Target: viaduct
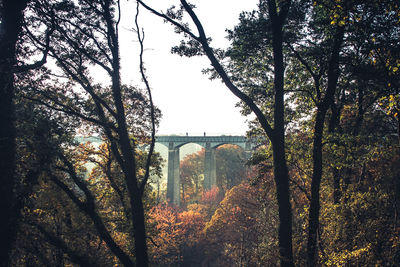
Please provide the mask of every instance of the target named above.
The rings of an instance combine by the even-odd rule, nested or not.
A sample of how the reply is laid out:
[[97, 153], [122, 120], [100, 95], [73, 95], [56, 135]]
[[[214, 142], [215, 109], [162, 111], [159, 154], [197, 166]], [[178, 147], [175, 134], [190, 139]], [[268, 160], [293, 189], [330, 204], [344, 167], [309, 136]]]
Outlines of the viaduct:
[[205, 148], [204, 175], [204, 189], [208, 190], [216, 185], [216, 161], [215, 152], [217, 147], [226, 144], [234, 144], [244, 149], [246, 157], [249, 157], [251, 152], [252, 144], [246, 137], [242, 136], [156, 136], [156, 142], [165, 145], [168, 149], [168, 164], [167, 187], [167, 198], [169, 202], [179, 206], [180, 202], [180, 162], [179, 151], [180, 147], [186, 144], [191, 143], [197, 144]]

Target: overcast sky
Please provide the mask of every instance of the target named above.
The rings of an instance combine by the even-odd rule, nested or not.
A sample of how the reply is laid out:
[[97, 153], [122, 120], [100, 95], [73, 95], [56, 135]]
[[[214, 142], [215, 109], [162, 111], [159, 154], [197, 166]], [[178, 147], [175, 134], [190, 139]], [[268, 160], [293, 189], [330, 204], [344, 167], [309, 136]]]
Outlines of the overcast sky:
[[[209, 135], [218, 135], [223, 134], [240, 135], [245, 134], [247, 129], [246, 118], [240, 115], [239, 109], [235, 107], [237, 99], [219, 80], [210, 81], [207, 76], [202, 74], [201, 70], [210, 66], [208, 59], [204, 57], [184, 58], [170, 54], [171, 46], [178, 44], [182, 37], [175, 33], [173, 27], [154, 15], [141, 8], [139, 22], [145, 31], [145, 53], [144, 58], [149, 79], [152, 89], [155, 104], [161, 109], [163, 116], [157, 134], [177, 134], [202, 135], [204, 131]], [[194, 0], [190, 2], [198, 6], [195, 10], [203, 24], [207, 35], [213, 38], [212, 46], [217, 47], [225, 47], [229, 44], [225, 38], [226, 34], [225, 28], [232, 29], [238, 22], [238, 17], [241, 11], [249, 11], [256, 8], [258, 0], [248, 0], [244, 1], [234, 0]], [[133, 22], [134, 6], [123, 6], [122, 14], [123, 18], [121, 23], [123, 27], [120, 34], [124, 37], [121, 41], [122, 78], [127, 82], [136, 85], [140, 85], [138, 69], [138, 51], [135, 37], [129, 30]], [[178, 5], [176, 1], [152, 0], [147, 2], [158, 10], [165, 10], [169, 5], [174, 3]]]

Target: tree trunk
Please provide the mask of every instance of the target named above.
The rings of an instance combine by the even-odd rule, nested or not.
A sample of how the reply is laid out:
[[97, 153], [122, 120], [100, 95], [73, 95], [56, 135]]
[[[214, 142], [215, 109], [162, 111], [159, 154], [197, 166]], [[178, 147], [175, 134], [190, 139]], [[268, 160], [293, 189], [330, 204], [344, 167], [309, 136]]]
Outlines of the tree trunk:
[[126, 114], [122, 99], [120, 72], [120, 56], [118, 35], [115, 30], [115, 26], [112, 17], [110, 9], [111, 1], [107, 0], [105, 7], [105, 18], [107, 22], [108, 32], [109, 37], [112, 41], [112, 45], [111, 50], [113, 61], [112, 90], [112, 93], [117, 115], [117, 131], [119, 139], [119, 147], [124, 160], [123, 166], [121, 166], [124, 172], [126, 182], [129, 195], [132, 212], [132, 219], [135, 249], [136, 264], [140, 267], [148, 267], [148, 258], [146, 238], [144, 209], [143, 207], [142, 194], [139, 188], [139, 183], [136, 172], [135, 148], [130, 139], [126, 122]]
[[315, 266], [317, 259], [316, 255], [317, 251], [317, 234], [319, 226], [320, 194], [320, 186], [322, 178], [322, 137], [324, 125], [325, 112], [317, 111], [316, 122], [314, 129], [313, 152], [313, 171], [311, 189], [311, 198], [309, 214], [309, 227], [307, 249], [308, 262], [308, 266]]
[[118, 118], [118, 129], [119, 143], [124, 160], [125, 158], [124, 174], [130, 198], [130, 203], [132, 211], [132, 219], [134, 235], [135, 253], [136, 262], [137, 266], [144, 267], [148, 267], [148, 259], [146, 238], [145, 225], [144, 210], [143, 206], [142, 195], [139, 189], [136, 173], [136, 162], [134, 156], [134, 149], [131, 145], [125, 120], [124, 111], [121, 100], [120, 92], [118, 92], [114, 98], [117, 105], [118, 114], [120, 115]]
[[330, 58], [328, 70], [328, 83], [325, 95], [322, 101], [317, 107], [317, 114], [314, 128], [313, 149], [313, 171], [311, 187], [311, 197], [309, 215], [308, 237], [307, 248], [307, 262], [308, 266], [315, 266], [317, 262], [317, 236], [319, 225], [320, 199], [320, 186], [322, 178], [322, 139], [324, 127], [326, 112], [333, 102], [339, 76], [339, 58], [340, 50], [344, 35], [344, 28], [339, 26], [336, 30], [333, 42], [331, 58]]
[[[339, 131], [339, 130], [340, 112], [341, 109], [335, 103], [331, 103], [330, 109], [331, 113], [330, 117], [328, 121], [328, 133], [330, 134], [334, 134], [334, 133]], [[338, 204], [340, 200], [341, 196], [341, 190], [340, 185], [341, 179], [340, 175], [341, 175], [340, 171], [334, 166], [329, 169], [332, 173], [333, 181], [333, 202], [334, 204]]]
[[[273, 149], [274, 177], [277, 190], [277, 196], [279, 219], [279, 228], [278, 233], [280, 257], [280, 262], [281, 266], [294, 266], [292, 247], [292, 212], [290, 200], [289, 183], [289, 176], [285, 153], [285, 124], [284, 120], [285, 116], [284, 111], [284, 76], [283, 39], [283, 26], [286, 16], [284, 7], [278, 15], [278, 9], [275, 5], [275, 1], [268, 1], [269, 13], [271, 17], [272, 31], [272, 40], [274, 64], [274, 89], [275, 93], [274, 110], [274, 132], [271, 140]], [[286, 6], [287, 13], [289, 6]]]
[[136, 265], [140, 267], [148, 267], [148, 256], [146, 239], [145, 222], [143, 204], [141, 197], [137, 197], [133, 202], [135, 203], [133, 207], [133, 213], [134, 233], [135, 251]]
[[0, 208], [3, 218], [0, 222], [0, 256], [0, 266], [7, 266], [10, 253], [14, 242], [17, 226], [19, 212], [15, 202], [16, 201], [15, 188], [15, 138], [16, 134], [15, 125], [14, 102], [13, 103], [14, 93], [14, 81], [13, 68], [16, 63], [16, 45], [21, 28], [23, 13], [28, 1], [18, 0], [2, 0], [1, 15], [2, 21], [0, 31]]
[[134, 149], [131, 145], [126, 126], [123, 107], [122, 106], [120, 92], [118, 92], [114, 98], [116, 103], [120, 102], [120, 107], [117, 103], [117, 108], [119, 116], [118, 119], [118, 128], [119, 144], [123, 157], [125, 160], [123, 168], [128, 191], [130, 199], [130, 203], [132, 211], [131, 215], [132, 219], [134, 239], [136, 264], [141, 267], [148, 267], [148, 258], [146, 238], [145, 223], [144, 210], [143, 206], [142, 195], [139, 189], [136, 173], [136, 162], [134, 156]]
[[288, 170], [285, 157], [284, 144], [281, 140], [281, 142], [273, 142], [278, 144], [273, 145], [274, 177], [276, 185], [277, 191], [277, 197], [279, 217], [279, 228], [278, 232], [279, 246], [281, 266], [294, 266], [293, 262], [292, 247], [292, 213], [290, 200], [289, 185], [289, 179]]

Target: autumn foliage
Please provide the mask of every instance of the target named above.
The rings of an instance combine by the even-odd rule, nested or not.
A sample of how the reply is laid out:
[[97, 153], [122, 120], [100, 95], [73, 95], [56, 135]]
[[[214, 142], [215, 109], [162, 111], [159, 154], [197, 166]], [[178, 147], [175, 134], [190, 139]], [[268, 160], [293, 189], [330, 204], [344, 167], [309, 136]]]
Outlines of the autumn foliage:
[[149, 214], [150, 218], [148, 223], [153, 226], [152, 230], [151, 241], [152, 262], [158, 266], [175, 266], [180, 265], [201, 259], [201, 253], [200, 242], [203, 238], [202, 229], [204, 228], [205, 220], [204, 215], [200, 212], [191, 210], [185, 211], [179, 211], [165, 203], [162, 203], [152, 209]]

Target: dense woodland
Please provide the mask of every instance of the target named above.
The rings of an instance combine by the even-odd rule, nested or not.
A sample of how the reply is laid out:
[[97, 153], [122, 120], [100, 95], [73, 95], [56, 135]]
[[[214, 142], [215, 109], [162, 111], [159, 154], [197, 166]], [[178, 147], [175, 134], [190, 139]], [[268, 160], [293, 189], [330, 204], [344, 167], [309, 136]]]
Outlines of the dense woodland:
[[[241, 13], [238, 25], [226, 32], [231, 45], [226, 50], [212, 46], [212, 36], [207, 36], [196, 14], [195, 4], [184, 0], [167, 10], [161, 11], [142, 0], [132, 1], [138, 5], [130, 11], [122, 7], [124, 0], [1, 0], [0, 5], [0, 206], [2, 213], [0, 224], [0, 266], [400, 266], [400, 91], [400, 3], [396, 0], [261, 0], [254, 11]], [[209, 59], [210, 67], [205, 70], [205, 78], [221, 80], [238, 99], [238, 109], [251, 120], [248, 135], [257, 144], [248, 160], [242, 150], [232, 145], [220, 146], [217, 151], [217, 186], [208, 191], [203, 189], [204, 149], [181, 160], [181, 207], [172, 206], [165, 198], [165, 188], [160, 186], [161, 166], [166, 163], [154, 150], [155, 137], [161, 113], [151, 96], [151, 81], [158, 77], [147, 77], [144, 62], [149, 66], [158, 62], [146, 62], [144, 34], [139, 12], [152, 12], [155, 19], [171, 24], [171, 36], [181, 34], [182, 42], [170, 50], [178, 56], [202, 56]], [[139, 45], [137, 56], [131, 55], [140, 67], [138, 75], [144, 82], [139, 87], [128, 84], [121, 78], [120, 29], [121, 15], [131, 18], [134, 29], [131, 33]], [[98, 136], [102, 145], [78, 142], [78, 136]], [[94, 73], [103, 72], [101, 82]]]

